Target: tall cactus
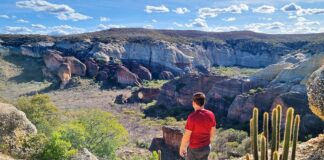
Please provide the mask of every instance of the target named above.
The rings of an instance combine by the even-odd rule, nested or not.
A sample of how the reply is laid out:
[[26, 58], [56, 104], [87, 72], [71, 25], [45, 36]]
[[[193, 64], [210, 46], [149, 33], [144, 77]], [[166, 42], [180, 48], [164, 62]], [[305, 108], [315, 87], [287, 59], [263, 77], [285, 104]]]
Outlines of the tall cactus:
[[246, 160], [250, 160], [250, 158], [249, 154], [246, 154], [245, 158]]
[[274, 155], [273, 155], [276, 150], [277, 152], [277, 136], [278, 132], [277, 128], [278, 130], [277, 126], [278, 122], [277, 124], [278, 119], [277, 116], [278, 112], [277, 108], [274, 108], [272, 111], [272, 123], [271, 121], [272, 128], [271, 143], [271, 160], [272, 160]]
[[300, 116], [298, 115], [297, 114], [294, 120], [293, 130], [293, 134], [292, 143], [293, 143], [292, 147], [291, 160], [295, 160], [296, 150], [297, 143], [298, 139], [298, 135], [300, 122]]
[[255, 108], [253, 110], [253, 154], [254, 160], [258, 160], [258, 110], [259, 109]]
[[277, 119], [278, 117], [277, 125], [277, 129], [278, 135], [277, 133], [277, 138], [276, 143], [277, 141], [276, 150], [278, 151], [280, 147], [280, 138], [281, 134], [280, 136], [281, 125], [282, 111], [282, 107], [279, 103], [276, 107], [277, 109]]
[[266, 149], [266, 139], [264, 135], [262, 135], [261, 140], [261, 160], [266, 160], [266, 154], [267, 150]]
[[252, 153], [253, 151], [253, 118], [251, 118], [250, 121], [250, 134], [251, 148]]
[[268, 119], [269, 115], [268, 112], [264, 112], [263, 117], [263, 134], [265, 138], [265, 150], [266, 148], [265, 156], [265, 160], [268, 160], [268, 134], [269, 136], [268, 124], [269, 122], [268, 121], [269, 117]]
[[289, 146], [291, 139], [292, 123], [293, 118], [294, 110], [293, 108], [288, 108], [286, 116], [286, 122], [285, 127], [284, 138], [283, 155], [282, 160], [288, 160]]
[[161, 150], [158, 150], [158, 160], [162, 160], [162, 155]]
[[279, 160], [280, 155], [279, 154], [276, 150], [273, 154], [274, 155], [273, 160]]

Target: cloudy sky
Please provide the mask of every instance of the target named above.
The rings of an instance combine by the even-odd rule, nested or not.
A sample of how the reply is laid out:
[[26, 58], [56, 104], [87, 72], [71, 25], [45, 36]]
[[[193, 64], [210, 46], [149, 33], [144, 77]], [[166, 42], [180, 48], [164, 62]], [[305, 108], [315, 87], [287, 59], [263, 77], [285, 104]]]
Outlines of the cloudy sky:
[[40, 34], [61, 35], [94, 31], [112, 28], [125, 27], [137, 27], [159, 29], [197, 30], [218, 32], [222, 31], [243, 30], [248, 30], [265, 33], [281, 33], [285, 34], [294, 33], [313, 33], [324, 32], [324, 0], [218, 0], [1, 0], [0, 7], [0, 33], [20, 34]]

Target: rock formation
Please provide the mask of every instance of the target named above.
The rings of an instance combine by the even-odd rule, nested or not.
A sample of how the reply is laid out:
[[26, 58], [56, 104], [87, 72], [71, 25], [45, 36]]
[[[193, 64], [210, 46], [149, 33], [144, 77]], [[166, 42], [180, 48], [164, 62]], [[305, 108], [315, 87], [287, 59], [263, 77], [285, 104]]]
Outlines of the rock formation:
[[307, 84], [308, 98], [310, 107], [314, 114], [315, 114], [321, 118], [323, 121], [324, 119], [324, 64], [323, 66], [314, 72], [310, 77]]
[[121, 65], [118, 68], [116, 76], [117, 80], [118, 83], [124, 86], [131, 85], [135, 85], [139, 86], [141, 85], [139, 81], [138, 80], [138, 76], [135, 74], [131, 72], [125, 67]]
[[23, 147], [21, 143], [28, 135], [34, 134], [38, 133], [36, 128], [26, 117], [25, 113], [21, 111], [20, 111], [13, 106], [9, 104], [0, 103], [0, 120], [1, 118], [0, 125], [0, 144], [5, 144], [9, 146], [9, 151], [19, 155], [23, 153], [24, 151]]
[[158, 88], [141, 88], [138, 90], [133, 92], [131, 97], [130, 97], [128, 101], [131, 102], [135, 102], [148, 103], [154, 100], [156, 100], [159, 95], [160, 91], [160, 89]]
[[[56, 75], [60, 78], [61, 82], [61, 88], [65, 88], [63, 87], [68, 83], [71, 78], [72, 75], [83, 76], [85, 76], [86, 72], [86, 65], [84, 64], [79, 60], [74, 57], [61, 57], [62, 53], [58, 51], [53, 50], [49, 50], [43, 57], [44, 62], [49, 71]], [[48, 75], [47, 71], [48, 70], [44, 69], [42, 74]]]
[[306, 142], [302, 143], [297, 145], [297, 150], [296, 159], [301, 160], [319, 160], [323, 158], [324, 156], [324, 134], [320, 134], [319, 136], [311, 139]]
[[99, 66], [98, 65], [95, 61], [91, 60], [86, 60], [85, 64], [87, 69], [87, 76], [91, 78], [92, 78], [97, 76], [99, 70]]
[[172, 72], [168, 71], [162, 71], [159, 75], [159, 79], [165, 80], [169, 80], [174, 78], [174, 74], [173, 76]]
[[143, 66], [139, 64], [135, 63], [135, 64], [133, 63], [132, 65], [127, 68], [130, 68], [130, 71], [137, 75], [138, 75], [138, 77], [142, 80], [152, 80], [152, 75], [150, 71], [150, 70]]
[[154, 138], [149, 149], [152, 151], [156, 151], [161, 150], [162, 156], [162, 160], [176, 159], [180, 158], [178, 153], [181, 142], [181, 141], [183, 134], [182, 130], [176, 127], [167, 126], [163, 126], [162, 128], [163, 134], [163, 138]]

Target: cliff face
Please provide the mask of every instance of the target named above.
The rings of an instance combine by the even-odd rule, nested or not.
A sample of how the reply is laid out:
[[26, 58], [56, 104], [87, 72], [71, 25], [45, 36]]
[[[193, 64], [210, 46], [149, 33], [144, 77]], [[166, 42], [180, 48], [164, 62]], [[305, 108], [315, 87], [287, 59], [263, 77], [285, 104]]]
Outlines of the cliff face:
[[[191, 67], [202, 66], [206, 68], [213, 66], [232, 66], [253, 67], [257, 68], [267, 66], [278, 62], [287, 54], [295, 51], [299, 49], [308, 50], [316, 50], [321, 49], [311, 44], [322, 44], [321, 34], [307, 35], [290, 35], [286, 36], [280, 35], [270, 35], [246, 32], [210, 33], [206, 32], [190, 31], [174, 31], [156, 30], [134, 29], [113, 29], [105, 31], [61, 37], [38, 36], [8, 35], [0, 35], [2, 42], [0, 49], [1, 53], [19, 54], [36, 57], [42, 57], [45, 53], [47, 49], [54, 49], [63, 52], [65, 56], [74, 56], [80, 59], [84, 59], [101, 55], [128, 61], [136, 60], [149, 67], [154, 69], [165, 68], [164, 70], [169, 70], [177, 74], [187, 67]], [[307, 48], [307, 46], [312, 46], [312, 48]]]

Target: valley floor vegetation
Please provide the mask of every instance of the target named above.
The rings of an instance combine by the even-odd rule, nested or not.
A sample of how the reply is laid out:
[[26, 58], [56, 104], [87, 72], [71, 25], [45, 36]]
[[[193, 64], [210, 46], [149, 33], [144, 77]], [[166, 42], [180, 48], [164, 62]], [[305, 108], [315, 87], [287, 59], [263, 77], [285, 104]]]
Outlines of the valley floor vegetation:
[[[88, 109], [68, 110], [60, 109], [53, 103], [48, 95], [42, 94], [37, 94], [30, 97], [21, 97], [16, 101], [12, 103], [20, 110], [26, 113], [27, 118], [36, 126], [38, 133], [27, 137], [21, 140], [18, 145], [23, 146], [24, 152], [16, 152], [4, 144], [0, 144], [0, 151], [17, 158], [29, 159], [60, 160], [71, 159], [79, 150], [86, 148], [100, 159], [118, 160], [123, 158], [116, 154], [117, 150], [121, 147], [134, 144], [129, 140], [131, 136], [125, 127], [119, 122], [118, 117], [106, 111], [98, 109]], [[217, 138], [212, 144], [212, 151], [210, 156], [212, 159], [223, 158], [239, 157], [244, 155], [250, 151], [250, 140], [246, 132], [232, 129], [223, 129], [217, 129]], [[184, 120], [177, 121], [174, 117], [166, 117], [162, 119], [154, 119], [146, 117], [140, 111], [129, 109], [123, 109], [122, 114], [126, 114], [130, 117], [141, 117], [141, 125], [160, 127], [164, 125], [176, 125], [178, 126], [186, 124]], [[152, 154], [146, 156], [134, 154], [126, 158], [132, 160], [158, 160], [158, 152], [153, 150]], [[151, 144], [138, 140], [135, 145], [137, 148], [148, 149]], [[9, 102], [1, 97], [1, 102]]]

